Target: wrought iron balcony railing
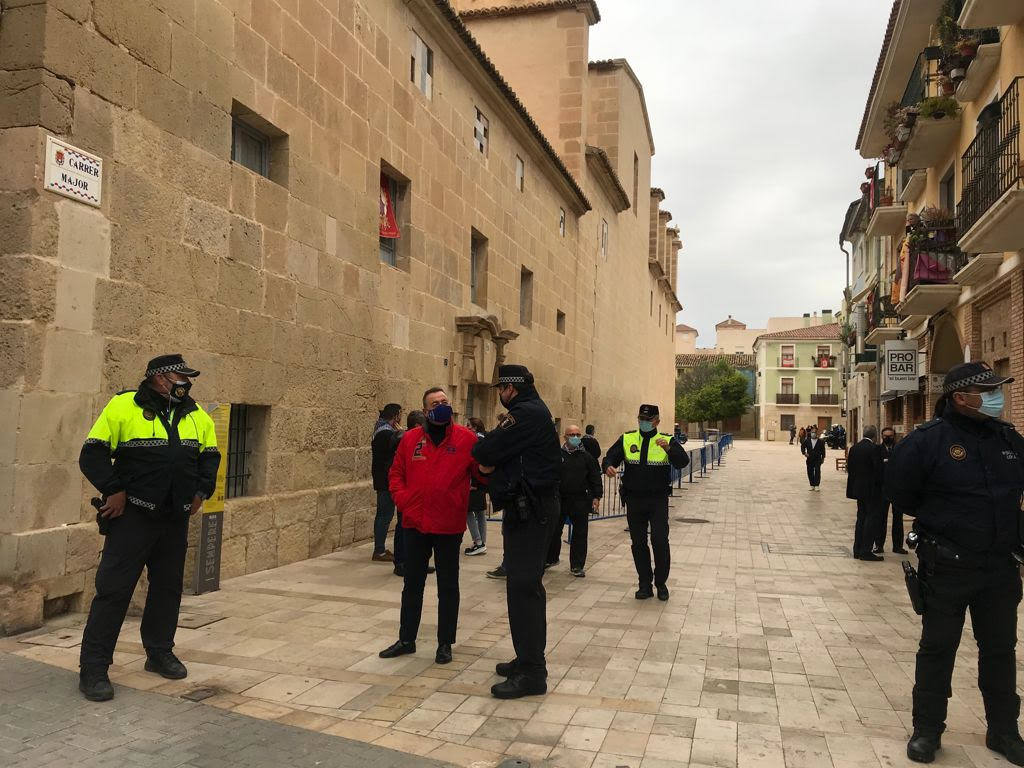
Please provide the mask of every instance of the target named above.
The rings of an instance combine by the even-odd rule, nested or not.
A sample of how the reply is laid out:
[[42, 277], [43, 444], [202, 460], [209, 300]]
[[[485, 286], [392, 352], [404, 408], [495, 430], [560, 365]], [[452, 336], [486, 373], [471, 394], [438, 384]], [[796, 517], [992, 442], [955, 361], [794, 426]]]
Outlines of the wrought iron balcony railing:
[[1020, 145], [1021, 119], [1020, 86], [1024, 76], [1017, 76], [998, 102], [985, 108], [979, 116], [977, 135], [962, 157], [962, 196], [957, 208], [957, 222], [959, 234], [964, 235], [1006, 192], [1020, 185], [1022, 175]]
[[811, 394], [810, 399], [811, 405], [838, 405], [839, 401], [839, 394]]
[[776, 404], [794, 405], [800, 403], [800, 395], [796, 393], [776, 393]]

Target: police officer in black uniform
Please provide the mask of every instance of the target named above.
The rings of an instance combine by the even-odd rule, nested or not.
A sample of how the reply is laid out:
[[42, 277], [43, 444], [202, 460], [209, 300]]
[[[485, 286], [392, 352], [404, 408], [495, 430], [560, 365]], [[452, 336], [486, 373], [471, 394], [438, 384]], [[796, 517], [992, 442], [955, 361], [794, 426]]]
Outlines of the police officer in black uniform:
[[172, 680], [186, 677], [188, 671], [172, 651], [180, 604], [190, 516], [214, 493], [220, 459], [212, 418], [190, 398], [191, 379], [200, 375], [177, 354], [159, 356], [149, 362], [144, 380], [136, 390], [125, 390], [110, 400], [93, 426], [80, 453], [80, 470], [104, 498], [95, 501], [100, 532], [106, 537], [95, 581], [96, 590], [81, 643], [79, 688], [89, 701], [106, 701], [115, 695], [107, 672], [131, 598], [144, 566], [148, 573], [148, 591], [140, 630], [146, 653], [145, 669]]
[[[642, 404], [638, 412], [638, 431], [624, 433], [609, 449], [602, 463], [603, 470], [610, 476], [615, 476], [617, 466], [626, 464], [621, 483], [621, 492], [627, 508], [627, 519], [632, 545], [632, 552], [639, 582], [635, 597], [639, 600], [653, 598], [652, 579], [660, 601], [669, 600], [667, 582], [670, 565], [668, 498], [671, 493], [671, 468], [682, 469], [688, 465], [689, 458], [680, 441], [659, 431], [660, 413], [658, 405]], [[654, 556], [654, 570], [651, 569], [651, 549]], [[648, 545], [648, 528], [650, 532], [650, 549]]]
[[495, 508], [502, 510], [507, 603], [511, 636], [516, 655], [514, 660], [496, 665], [496, 673], [508, 679], [491, 687], [492, 696], [505, 699], [543, 694], [547, 691], [546, 646], [546, 593], [542, 582], [545, 558], [550, 538], [560, 516], [558, 489], [561, 464], [559, 442], [550, 412], [534, 387], [534, 377], [524, 365], [503, 365], [499, 367], [497, 388], [500, 400], [508, 410], [508, 416], [501, 425], [478, 441], [472, 452], [484, 474], [490, 474], [488, 489]]
[[913, 702], [913, 733], [906, 750], [910, 760], [930, 763], [941, 746], [955, 658], [968, 608], [979, 650], [978, 684], [983, 697], [987, 723], [986, 745], [1016, 765], [1024, 765], [1024, 745], [1017, 728], [1021, 701], [1016, 692], [1017, 606], [1021, 599], [1021, 578], [1019, 570], [1021, 497], [1024, 490], [1024, 440], [1011, 425], [999, 418], [1003, 408], [1002, 386], [1014, 380], [1000, 377], [983, 362], [956, 365], [944, 378], [943, 394], [936, 407], [937, 418], [921, 426], [895, 447], [886, 469], [886, 490], [894, 505], [915, 517], [910, 543], [916, 538], [923, 608], [922, 633], [917, 658]]

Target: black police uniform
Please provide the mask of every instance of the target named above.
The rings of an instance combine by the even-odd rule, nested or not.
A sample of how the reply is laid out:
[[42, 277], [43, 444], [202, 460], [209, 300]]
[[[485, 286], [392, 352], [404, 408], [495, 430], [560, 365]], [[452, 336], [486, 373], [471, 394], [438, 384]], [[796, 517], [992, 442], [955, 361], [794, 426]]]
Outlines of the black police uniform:
[[[668, 519], [669, 497], [671, 493], [671, 468], [682, 469], [690, 463], [687, 452], [678, 441], [655, 430], [648, 433], [642, 432], [638, 462], [627, 462], [623, 435], [609, 448], [602, 463], [602, 470], [626, 464], [621, 483], [621, 492], [627, 508], [627, 521], [630, 533], [633, 557], [639, 583], [638, 598], [652, 596], [651, 582], [661, 590], [665, 589], [670, 567], [669, 524]], [[660, 437], [667, 439], [669, 444], [667, 449], [668, 463], [655, 465], [647, 463], [650, 444]], [[646, 420], [658, 417], [658, 406], [641, 405], [639, 418]], [[651, 568], [651, 549], [654, 557], [654, 569]], [[648, 545], [648, 527], [650, 531], [650, 549]]]
[[[499, 384], [513, 384], [519, 394], [507, 404], [509, 417], [501, 426], [484, 436], [474, 447], [472, 453], [480, 465], [495, 468], [489, 479], [488, 490], [495, 508], [502, 511], [507, 602], [511, 636], [516, 655], [509, 681], [514, 687], [540, 693], [546, 689], [546, 593], [542, 582], [545, 558], [552, 531], [560, 516], [558, 486], [561, 463], [559, 442], [550, 412], [534, 388], [532, 374], [523, 366], [505, 365], [499, 367]], [[495, 695], [512, 697], [524, 694], [500, 685], [491, 689]], [[531, 501], [526, 509], [516, 502], [525, 495]]]
[[978, 678], [990, 734], [1016, 734], [1020, 700], [1015, 689], [1016, 670], [1015, 657], [1017, 606], [1021, 599], [1021, 577], [1013, 552], [1019, 548], [1020, 495], [1024, 492], [1024, 440], [1008, 423], [995, 419], [976, 420], [961, 414], [948, 404], [942, 416], [923, 425], [894, 447], [885, 475], [887, 494], [894, 506], [915, 517], [914, 530], [920, 539], [917, 550], [925, 604], [913, 695], [913, 721], [915, 733], [937, 738], [944, 730], [954, 662], [968, 608], [979, 649]]
[[[109, 403], [81, 449], [79, 464], [84, 475], [106, 498], [123, 490], [128, 498], [122, 516], [102, 520], [108, 528], [96, 577], [96, 594], [92, 602], [81, 645], [80, 664], [83, 672], [104, 671], [111, 663], [115, 645], [134, 590], [143, 568], [148, 570], [149, 586], [141, 627], [142, 642], [150, 658], [171, 651], [179, 613], [191, 502], [196, 495], [208, 499], [214, 492], [220, 457], [210, 417], [183, 391], [179, 403], [172, 403], [143, 382], [137, 391], [124, 391]], [[179, 355], [166, 355], [150, 361], [146, 376], [175, 371], [192, 377], [200, 373], [186, 366]]]

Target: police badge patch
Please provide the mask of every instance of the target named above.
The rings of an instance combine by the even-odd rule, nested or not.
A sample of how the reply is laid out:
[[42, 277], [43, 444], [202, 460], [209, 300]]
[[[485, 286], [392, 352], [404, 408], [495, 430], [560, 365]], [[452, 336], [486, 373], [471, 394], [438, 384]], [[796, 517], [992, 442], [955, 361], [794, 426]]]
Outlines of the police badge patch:
[[630, 446], [630, 453], [639, 453], [640, 451], [640, 447], [634, 444]]
[[954, 444], [949, 448], [949, 453], [952, 458], [957, 461], [962, 461], [966, 458], [967, 454], [965, 447], [959, 444]]
[[143, 416], [145, 420], [152, 421], [155, 419], [155, 412], [149, 409], [143, 409]]

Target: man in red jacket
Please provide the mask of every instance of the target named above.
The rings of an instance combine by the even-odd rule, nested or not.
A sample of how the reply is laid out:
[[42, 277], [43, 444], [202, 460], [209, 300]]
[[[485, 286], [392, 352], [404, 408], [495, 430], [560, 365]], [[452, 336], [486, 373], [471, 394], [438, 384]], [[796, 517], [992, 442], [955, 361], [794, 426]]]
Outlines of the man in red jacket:
[[438, 590], [438, 645], [435, 661], [442, 665], [452, 661], [451, 645], [455, 642], [459, 603], [459, 555], [466, 524], [466, 512], [472, 478], [483, 481], [470, 451], [478, 439], [471, 430], [452, 422], [453, 412], [443, 388], [436, 387], [427, 390], [422, 398], [427, 424], [407, 431], [399, 444], [389, 475], [390, 493], [401, 512], [401, 523], [404, 529], [405, 571], [401, 607], [399, 641], [379, 653], [380, 658], [392, 658], [415, 652], [429, 558], [434, 553]]

